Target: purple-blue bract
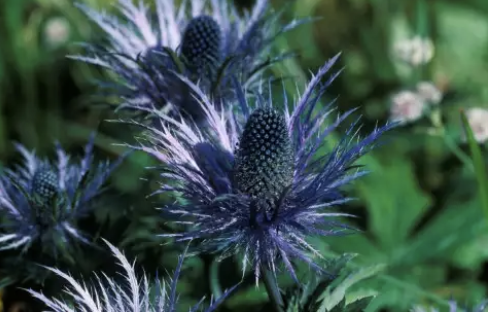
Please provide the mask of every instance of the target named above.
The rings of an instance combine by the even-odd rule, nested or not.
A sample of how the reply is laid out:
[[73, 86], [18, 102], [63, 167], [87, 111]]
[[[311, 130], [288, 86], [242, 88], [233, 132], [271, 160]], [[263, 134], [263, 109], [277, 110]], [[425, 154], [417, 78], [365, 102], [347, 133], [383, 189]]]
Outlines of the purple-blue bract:
[[[201, 252], [214, 252], [221, 258], [241, 253], [243, 257], [243, 267], [250, 261], [258, 280], [261, 268], [275, 271], [278, 263], [282, 263], [293, 278], [297, 279], [292, 259], [302, 260], [318, 271], [323, 270], [310, 256], [321, 256], [309, 241], [309, 237], [337, 235], [349, 232], [350, 228], [334, 219], [350, 215], [330, 210], [351, 199], [341, 191], [343, 187], [366, 173], [354, 165], [355, 161], [374, 147], [382, 134], [395, 125], [391, 124], [376, 128], [369, 134], [361, 138], [358, 134], [358, 119], [350, 125], [335, 147], [328, 153], [320, 151], [328, 137], [353, 111], [348, 111], [330, 122], [334, 103], [321, 108], [319, 100], [328, 86], [338, 74], [331, 75], [325, 82], [321, 81], [340, 55], [337, 55], [317, 71], [301, 94], [292, 103], [284, 93], [284, 103], [276, 103], [270, 92], [251, 98], [239, 83], [235, 81], [236, 102], [226, 104], [227, 110], [219, 111], [209, 97], [191, 81], [185, 80], [196, 94], [205, 113], [205, 127], [199, 126], [185, 120], [173, 118], [160, 114], [161, 125], [147, 130], [145, 137], [147, 141], [136, 147], [159, 158], [165, 168], [163, 174], [166, 184], [162, 184], [160, 191], [173, 194], [180, 200], [161, 209], [164, 217], [186, 226], [186, 230], [179, 233], [161, 235], [181, 241], [193, 240]], [[260, 151], [260, 144], [267, 147]], [[269, 129], [276, 129], [272, 134]], [[243, 150], [250, 147], [254, 150]]]
[[85, 147], [85, 153], [81, 160], [77, 161], [69, 155], [58, 145], [56, 146], [57, 158], [56, 162], [40, 158], [20, 144], [15, 145], [24, 158], [23, 163], [5, 171], [0, 177], [0, 216], [3, 220], [1, 227], [0, 242], [0, 250], [16, 249], [21, 248], [24, 252], [33, 244], [38, 243], [42, 250], [52, 256], [57, 256], [60, 247], [70, 247], [70, 242], [79, 241], [85, 243], [89, 243], [85, 235], [77, 229], [76, 221], [83, 216], [93, 208], [94, 201], [102, 191], [102, 187], [113, 170], [122, 161], [123, 157], [112, 163], [108, 161], [94, 162], [93, 157], [93, 147], [95, 135], [92, 135], [89, 142]]
[[267, 0], [258, 0], [250, 12], [239, 14], [236, 8], [226, 0], [208, 0], [208, 7], [203, 0], [183, 1], [178, 7], [174, 0], [154, 0], [156, 14], [151, 13], [148, 6], [141, 1], [137, 6], [130, 0], [119, 0], [113, 8], [121, 13], [121, 19], [102, 11], [98, 11], [83, 5], [78, 5], [93, 22], [97, 24], [104, 33], [105, 43], [97, 45], [85, 44], [83, 54], [70, 56], [77, 60], [103, 67], [115, 73], [116, 81], [104, 81], [100, 85], [108, 87], [106, 94], [119, 96], [123, 101], [117, 108], [126, 108], [140, 112], [147, 117], [154, 109], [169, 114], [185, 114], [195, 120], [203, 118], [199, 105], [194, 100], [190, 88], [177, 77], [182, 75], [197, 83], [204, 92], [216, 99], [215, 103], [229, 100], [235, 95], [232, 91], [232, 79], [237, 79], [242, 83], [250, 86], [258, 82], [261, 74], [268, 66], [292, 55], [285, 52], [269, 57], [270, 48], [276, 37], [311, 19], [297, 20], [283, 26], [279, 26], [278, 19], [281, 14], [273, 13], [267, 14], [269, 5]]
[[[181, 254], [174, 274], [169, 282], [157, 280], [154, 286], [150, 286], [146, 274], [141, 278], [137, 277], [134, 266], [117, 247], [105, 241], [124, 272], [119, 273], [123, 276], [124, 283], [103, 274], [91, 283], [76, 280], [68, 274], [56, 268], [46, 268], [68, 282], [64, 293], [69, 296], [73, 303], [74, 309], [59, 297], [49, 298], [42, 293], [31, 289], [27, 290], [32, 296], [40, 300], [54, 312], [68, 312], [75, 311], [98, 312], [104, 311], [109, 312], [173, 312], [177, 311], [178, 298], [176, 288], [181, 271], [185, 254]], [[220, 298], [213, 300], [211, 304], [204, 312], [213, 312], [235, 288], [235, 286], [224, 293]], [[188, 311], [190, 312], [201, 311], [202, 299]]]

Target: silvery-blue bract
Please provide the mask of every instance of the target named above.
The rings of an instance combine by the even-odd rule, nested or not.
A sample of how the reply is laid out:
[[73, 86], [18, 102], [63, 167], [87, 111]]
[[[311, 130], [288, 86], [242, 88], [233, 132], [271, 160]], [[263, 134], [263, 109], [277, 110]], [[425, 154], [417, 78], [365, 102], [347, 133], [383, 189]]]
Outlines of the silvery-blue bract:
[[[56, 268], [46, 268], [65, 280], [68, 284], [64, 292], [70, 299], [70, 305], [60, 297], [49, 298], [42, 293], [31, 289], [26, 290], [32, 295], [46, 304], [50, 311], [61, 312], [83, 311], [90, 312], [176, 312], [178, 300], [176, 288], [183, 264], [184, 254], [180, 256], [174, 275], [169, 282], [157, 280], [154, 287], [149, 286], [148, 278], [145, 274], [140, 280], [137, 276], [134, 268], [135, 264], [131, 264], [122, 252], [116, 247], [105, 241], [114, 256], [123, 270], [122, 276], [126, 282], [122, 283], [104, 274], [100, 277], [96, 276], [95, 282], [78, 281], [68, 274]], [[213, 312], [235, 287], [227, 291], [207, 308], [205, 312]], [[200, 311], [203, 299], [188, 311]]]
[[162, 208], [163, 216], [187, 227], [182, 233], [162, 235], [181, 241], [193, 240], [201, 251], [215, 253], [221, 258], [239, 253], [243, 254], [244, 269], [250, 261], [258, 280], [262, 267], [275, 272], [277, 263], [282, 263], [293, 277], [297, 279], [292, 259], [302, 260], [317, 270], [322, 270], [311, 258], [309, 254], [321, 256], [308, 240], [313, 236], [328, 236], [349, 232], [349, 227], [334, 219], [350, 215], [330, 211], [351, 199], [343, 193], [341, 188], [366, 173], [353, 164], [356, 160], [374, 147], [379, 137], [394, 124], [379, 127], [361, 139], [358, 134], [357, 120], [350, 125], [335, 147], [327, 154], [322, 149], [328, 137], [354, 111], [348, 111], [329, 123], [334, 104], [323, 107], [318, 103], [320, 98], [337, 75], [332, 75], [326, 82], [321, 81], [338, 58], [338, 55], [324, 65], [310, 81], [303, 92], [292, 101], [283, 93], [284, 103], [276, 103], [270, 92], [256, 96], [253, 102], [238, 82], [234, 86], [238, 101], [225, 106], [233, 109], [219, 111], [209, 97], [195, 85], [187, 81], [197, 95], [205, 115], [207, 127], [201, 128], [190, 122], [161, 115], [161, 125], [147, 128], [144, 142], [138, 148], [156, 157], [163, 165], [165, 182], [159, 191], [174, 194], [177, 199], [176, 203]]
[[285, 26], [279, 26], [279, 14], [268, 13], [268, 0], [258, 0], [250, 12], [240, 15], [235, 7], [226, 0], [217, 0], [205, 1], [201, 0], [183, 1], [178, 7], [173, 0], [154, 0], [156, 14], [152, 14], [148, 6], [140, 1], [137, 5], [130, 0], [119, 0], [114, 8], [120, 13], [121, 18], [83, 6], [80, 6], [91, 20], [95, 22], [103, 31], [108, 42], [98, 45], [86, 45], [85, 52], [72, 58], [106, 68], [116, 74], [116, 82], [106, 84], [109, 88], [108, 95], [120, 95], [124, 102], [118, 107], [123, 108], [135, 109], [147, 116], [153, 109], [169, 114], [176, 112], [198, 121], [204, 115], [194, 98], [191, 89], [179, 78], [180, 74], [198, 85], [205, 93], [212, 96], [217, 106], [235, 96], [231, 82], [233, 78], [248, 86], [259, 80], [261, 72], [270, 65], [292, 55], [285, 53], [269, 57], [271, 44], [277, 36], [294, 28], [307, 20], [294, 21]]
[[112, 171], [120, 162], [122, 158], [112, 164], [108, 161], [95, 163], [93, 159], [93, 153], [94, 134], [85, 148], [85, 153], [82, 159], [78, 161], [68, 154], [58, 145], [56, 146], [57, 162], [38, 157], [20, 144], [15, 145], [24, 158], [23, 163], [6, 170], [0, 177], [0, 217], [2, 221], [0, 228], [0, 250], [16, 249], [21, 248], [24, 252], [36, 243], [48, 254], [55, 256], [66, 247], [70, 247], [70, 242], [77, 241], [85, 243], [89, 242], [83, 233], [78, 230], [76, 224], [77, 220], [92, 209], [94, 202], [102, 191], [102, 187]]

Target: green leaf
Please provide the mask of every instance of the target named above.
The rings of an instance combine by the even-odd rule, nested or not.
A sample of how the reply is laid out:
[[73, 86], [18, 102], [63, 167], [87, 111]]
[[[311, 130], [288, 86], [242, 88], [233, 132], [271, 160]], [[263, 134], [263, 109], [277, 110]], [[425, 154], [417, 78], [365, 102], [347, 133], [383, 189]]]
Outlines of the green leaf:
[[367, 168], [372, 172], [357, 184], [357, 188], [361, 198], [367, 206], [367, 208], [370, 213], [370, 220], [369, 227], [374, 235], [380, 246], [387, 251], [392, 251], [398, 248], [408, 237], [412, 229], [431, 203], [430, 197], [422, 191], [417, 184], [412, 165], [409, 160], [399, 155], [392, 155], [388, 164], [381, 164], [377, 161], [369, 161]]
[[371, 277], [377, 274], [385, 268], [385, 266], [380, 264], [381, 265], [374, 265], [362, 268], [359, 269], [351, 274], [338, 285], [333, 289], [329, 288], [320, 296], [319, 301], [323, 301], [321, 305], [317, 312], [325, 312], [330, 311], [337, 305], [341, 303], [345, 299], [346, 295], [346, 291], [352, 286], [356, 284], [361, 281]]
[[370, 303], [374, 297], [365, 297], [350, 303], [346, 305], [343, 309], [339, 310], [333, 309], [332, 312], [362, 312]]
[[412, 238], [412, 242], [402, 252], [399, 256], [403, 265], [410, 265], [427, 261], [427, 260], [438, 259], [445, 261], [446, 258], [452, 257], [455, 250], [478, 237], [486, 230], [486, 223], [482, 217], [479, 207], [479, 202], [476, 198], [467, 202], [451, 203], [433, 220], [414, 237]]
[[478, 183], [479, 195], [481, 200], [481, 204], [485, 215], [486, 220], [488, 221], [488, 181], [486, 167], [481, 150], [475, 138], [466, 116], [462, 110], [461, 114], [461, 118], [466, 134], [474, 166], [476, 178]]
[[248, 306], [253, 306], [263, 304], [268, 301], [268, 297], [263, 285], [258, 286], [260, 287], [251, 286], [248, 288], [239, 292], [238, 294], [234, 295], [225, 301], [225, 305], [229, 310], [233, 310], [238, 308], [242, 308]]

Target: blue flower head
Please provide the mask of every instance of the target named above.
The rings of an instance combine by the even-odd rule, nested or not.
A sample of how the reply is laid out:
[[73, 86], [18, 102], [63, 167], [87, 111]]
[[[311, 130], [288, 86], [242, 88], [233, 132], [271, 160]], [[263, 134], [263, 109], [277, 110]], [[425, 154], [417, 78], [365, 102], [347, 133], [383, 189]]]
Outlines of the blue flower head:
[[176, 222], [187, 226], [187, 230], [176, 234], [163, 234], [179, 241], [195, 240], [202, 251], [218, 253], [221, 258], [239, 253], [243, 253], [244, 267], [251, 261], [257, 280], [263, 267], [274, 271], [278, 262], [283, 264], [292, 277], [297, 280], [292, 260], [296, 259], [304, 261], [317, 270], [322, 270], [310, 257], [319, 253], [307, 240], [312, 236], [328, 236], [348, 232], [349, 228], [333, 219], [349, 215], [330, 210], [350, 200], [340, 189], [365, 173], [354, 166], [356, 160], [374, 147], [379, 137], [394, 125], [377, 128], [362, 139], [358, 137], [355, 121], [332, 151], [326, 154], [319, 152], [330, 133], [353, 112], [344, 113], [329, 125], [326, 121], [333, 109], [319, 106], [318, 101], [336, 75], [324, 82], [320, 82], [338, 58], [338, 55], [321, 67], [289, 110], [286, 93], [283, 110], [273, 99], [271, 94], [258, 96], [253, 106], [239, 84], [235, 85], [238, 102], [233, 105], [237, 111], [219, 112], [209, 98], [194, 85], [193, 90], [198, 94], [205, 112], [209, 127], [202, 130], [184, 121], [180, 121], [161, 115], [162, 119], [171, 125], [154, 128], [147, 134], [148, 143], [143, 143], [140, 149], [157, 157], [165, 166], [163, 174], [172, 185], [162, 185], [161, 192], [171, 192], [180, 197], [182, 202], [163, 208], [166, 217], [174, 217]]
[[[149, 286], [148, 277], [144, 275], [140, 280], [137, 276], [134, 267], [119, 249], [105, 241], [124, 272], [121, 274], [126, 282], [124, 284], [104, 274], [102, 278], [97, 277], [95, 282], [88, 285], [84, 282], [79, 282], [69, 275], [56, 268], [46, 268], [65, 280], [69, 284], [64, 293], [71, 299], [69, 304], [60, 298], [49, 298], [42, 293], [31, 289], [27, 290], [32, 296], [42, 301], [51, 311], [60, 312], [82, 311], [93, 312], [109, 311], [114, 312], [172, 312], [177, 311], [177, 297], [176, 286], [183, 264], [184, 254], [180, 256], [175, 272], [170, 282], [157, 280], [154, 287]], [[214, 301], [204, 311], [213, 312], [235, 288], [235, 286], [224, 293], [221, 297]], [[203, 299], [188, 311], [200, 311]]]
[[21, 249], [26, 252], [34, 243], [47, 254], [57, 256], [59, 252], [65, 252], [70, 246], [69, 242], [73, 240], [88, 243], [87, 238], [77, 229], [76, 221], [87, 213], [92, 207], [109, 175], [122, 158], [112, 164], [108, 161], [94, 164], [92, 151], [93, 147], [94, 135], [85, 148], [85, 155], [78, 163], [57, 145], [57, 162], [54, 163], [46, 159], [39, 158], [20, 144], [15, 145], [24, 158], [24, 163], [11, 169], [7, 169], [0, 178], [0, 217], [3, 221], [0, 227], [0, 250]]
[[181, 80], [180, 76], [190, 79], [214, 99], [214, 103], [229, 102], [234, 95], [231, 82], [234, 77], [246, 85], [251, 85], [256, 82], [265, 68], [291, 55], [285, 52], [273, 58], [268, 57], [270, 45], [277, 36], [294, 28], [307, 20], [294, 21], [283, 27], [277, 26], [279, 14], [267, 14], [268, 0], [258, 0], [252, 11], [240, 16], [235, 7], [226, 0], [212, 0], [207, 4], [204, 0], [184, 1], [178, 7], [173, 0], [155, 0], [156, 14], [151, 15], [147, 6], [141, 2], [136, 6], [131, 0], [119, 0], [117, 8], [123, 17], [119, 19], [84, 6], [80, 6], [91, 20], [95, 22], [104, 32], [109, 42], [101, 46], [87, 46], [86, 53], [72, 58], [104, 67], [115, 73], [119, 81], [113, 85], [123, 100], [120, 108], [135, 109], [145, 115], [155, 109], [167, 113], [176, 112], [198, 120], [204, 116], [188, 85]]

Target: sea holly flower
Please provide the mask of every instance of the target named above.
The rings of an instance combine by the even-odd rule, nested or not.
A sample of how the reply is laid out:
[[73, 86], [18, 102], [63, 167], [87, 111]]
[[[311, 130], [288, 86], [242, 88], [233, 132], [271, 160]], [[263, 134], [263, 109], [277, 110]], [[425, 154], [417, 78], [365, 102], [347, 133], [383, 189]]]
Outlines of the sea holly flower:
[[184, 1], [178, 7], [173, 0], [154, 0], [157, 15], [151, 15], [147, 6], [141, 2], [136, 6], [131, 0], [119, 0], [115, 7], [124, 18], [120, 18], [80, 5], [86, 15], [104, 31], [108, 44], [100, 46], [87, 46], [86, 53], [71, 57], [81, 61], [101, 66], [115, 73], [119, 80], [112, 85], [118, 90], [115, 94], [122, 96], [123, 102], [119, 107], [135, 109], [145, 115], [154, 109], [161, 110], [167, 113], [173, 112], [182, 113], [196, 120], [204, 116], [188, 85], [181, 81], [180, 76], [185, 77], [198, 84], [206, 94], [211, 94], [217, 104], [234, 95], [231, 80], [236, 79], [249, 86], [256, 82], [265, 68], [291, 55], [290, 53], [279, 54], [272, 58], [268, 57], [270, 47], [277, 36], [294, 28], [307, 20], [293, 21], [288, 25], [280, 27], [278, 22], [279, 14], [268, 13], [268, 0], [258, 0], [250, 12], [239, 15], [236, 8], [226, 0], [212, 0], [206, 6], [206, 1]]
[[57, 155], [57, 162], [52, 162], [46, 159], [41, 159], [18, 143], [16, 147], [25, 159], [23, 163], [5, 171], [0, 177], [0, 217], [3, 221], [0, 227], [0, 250], [21, 249], [26, 252], [36, 242], [42, 250], [48, 254], [56, 256], [74, 241], [89, 243], [86, 237], [76, 228], [76, 221], [90, 211], [102, 190], [102, 186], [116, 166], [121, 162], [122, 158], [112, 164], [108, 161], [94, 163], [93, 154], [94, 134], [85, 148], [85, 155], [78, 163], [58, 145], [56, 149]]
[[[97, 276], [95, 280], [87, 285], [86, 281], [78, 281], [68, 274], [56, 268], [47, 268], [68, 283], [64, 293], [71, 299], [71, 304], [67, 303], [60, 298], [49, 298], [41, 292], [35, 291], [31, 289], [27, 290], [32, 296], [42, 301], [51, 311], [60, 312], [82, 311], [93, 312], [107, 311], [118, 312], [171, 312], [176, 311], [178, 302], [176, 287], [181, 271], [185, 254], [181, 255], [171, 281], [167, 282], [157, 279], [154, 287], [150, 287], [149, 278], [145, 275], [139, 279], [135, 272], [135, 264], [131, 264], [124, 254], [116, 247], [104, 240], [124, 271], [120, 273], [124, 278], [123, 282], [102, 274], [102, 278]], [[205, 312], [213, 312], [236, 287], [235, 286], [222, 294], [220, 298], [212, 302]], [[199, 311], [204, 299], [202, 299], [188, 311]]]
[[201, 129], [184, 120], [177, 120], [161, 114], [161, 126], [149, 128], [146, 137], [148, 141], [138, 148], [158, 158], [164, 166], [163, 176], [169, 181], [160, 190], [174, 194], [182, 200], [162, 209], [166, 218], [173, 217], [175, 222], [187, 226], [183, 232], [163, 235], [181, 241], [194, 240], [201, 251], [217, 253], [219, 259], [239, 253], [243, 254], [244, 267], [251, 261], [257, 281], [263, 268], [275, 272], [277, 263], [282, 263], [293, 278], [297, 279], [292, 259], [302, 260], [318, 271], [323, 271], [310, 256], [320, 254], [307, 240], [312, 236], [329, 236], [349, 232], [350, 228], [334, 219], [350, 215], [330, 210], [350, 200], [341, 188], [366, 173], [353, 164], [356, 160], [374, 147], [379, 137], [394, 124], [376, 128], [362, 139], [358, 135], [357, 121], [352, 124], [331, 152], [325, 154], [320, 151], [328, 137], [353, 111], [346, 112], [329, 124], [327, 121], [333, 111], [332, 104], [325, 107], [319, 107], [319, 99], [337, 75], [332, 75], [326, 82], [320, 82], [338, 58], [338, 55], [324, 65], [311, 80], [303, 93], [299, 94], [289, 110], [287, 94], [284, 94], [284, 108], [272, 98], [271, 93], [257, 97], [255, 104], [251, 104], [251, 98], [247, 97], [239, 84], [235, 84], [235, 91], [238, 96], [238, 103], [231, 103], [225, 107], [235, 107], [237, 111], [218, 111], [209, 98], [196, 86], [187, 81], [201, 100], [208, 127]]

